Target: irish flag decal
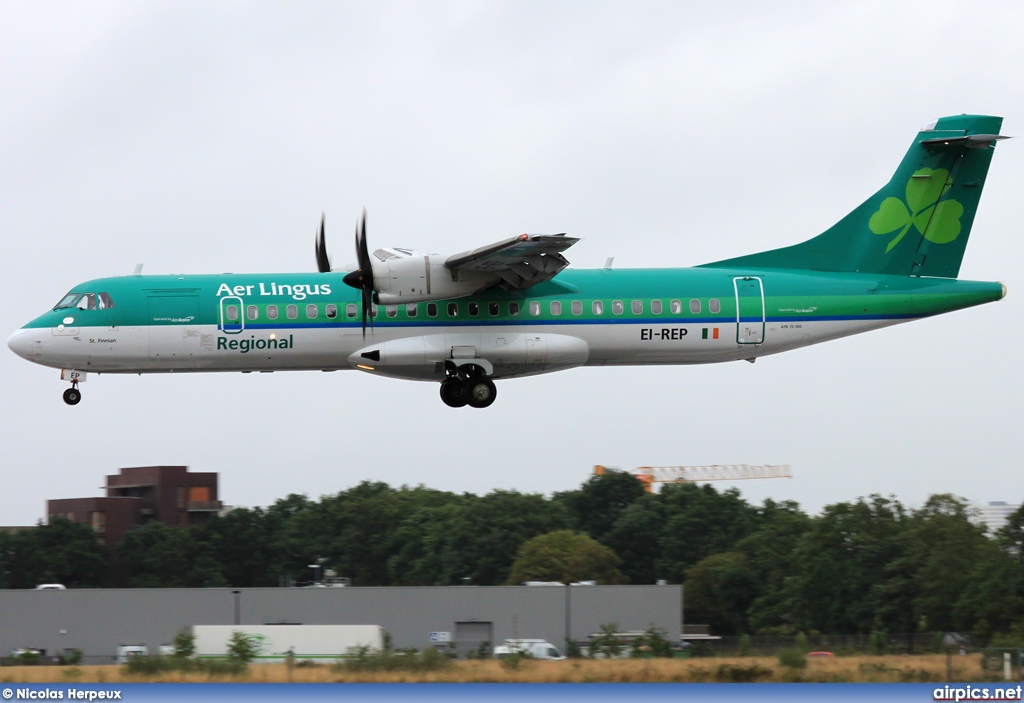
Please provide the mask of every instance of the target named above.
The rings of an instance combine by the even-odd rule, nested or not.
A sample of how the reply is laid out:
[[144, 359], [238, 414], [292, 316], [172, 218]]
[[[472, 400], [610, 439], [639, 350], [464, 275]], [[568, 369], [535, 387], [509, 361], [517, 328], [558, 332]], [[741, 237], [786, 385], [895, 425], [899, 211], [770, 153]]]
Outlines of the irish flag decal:
[[719, 339], [719, 328], [702, 328], [702, 339], [709, 339], [709, 331], [711, 339]]

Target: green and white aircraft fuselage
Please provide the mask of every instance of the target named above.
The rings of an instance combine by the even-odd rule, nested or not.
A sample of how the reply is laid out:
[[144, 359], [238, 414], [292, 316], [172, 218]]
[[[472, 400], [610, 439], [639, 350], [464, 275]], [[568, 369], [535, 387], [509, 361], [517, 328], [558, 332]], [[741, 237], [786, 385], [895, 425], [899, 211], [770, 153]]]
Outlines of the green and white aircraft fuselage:
[[60, 303], [13, 334], [8, 343], [13, 352], [35, 363], [60, 369], [72, 385], [64, 399], [74, 405], [80, 397], [77, 385], [87, 373], [133, 373], [358, 369], [373, 374], [440, 383], [446, 404], [485, 407], [495, 400], [494, 381], [585, 366], [693, 364], [746, 360], [1001, 299], [1007, 291], [1002, 283], [963, 281], [956, 278], [1002, 119], [967, 115], [940, 119], [922, 130], [890, 183], [828, 231], [802, 244], [692, 268], [568, 270], [560, 253], [577, 240], [552, 235], [526, 235], [441, 261], [401, 249], [379, 250], [370, 259], [363, 238], [359, 272], [338, 272], [321, 263], [321, 272], [163, 276], [136, 275], [97, 279], [75, 286]]

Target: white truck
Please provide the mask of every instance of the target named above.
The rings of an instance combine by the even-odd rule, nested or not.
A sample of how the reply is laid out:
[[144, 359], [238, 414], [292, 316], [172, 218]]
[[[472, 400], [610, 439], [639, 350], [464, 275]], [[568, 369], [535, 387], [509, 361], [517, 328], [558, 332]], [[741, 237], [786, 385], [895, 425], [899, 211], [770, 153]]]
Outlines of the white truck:
[[543, 639], [506, 639], [505, 644], [494, 648], [493, 655], [497, 658], [504, 658], [516, 654], [520, 654], [541, 660], [562, 660], [566, 659], [555, 646]]
[[352, 650], [363, 646], [378, 651], [383, 648], [383, 628], [374, 625], [197, 625], [192, 628], [195, 647], [195, 656], [203, 658], [227, 658], [230, 641], [234, 632], [241, 632], [250, 639], [255, 646], [256, 652], [254, 663], [277, 663], [285, 661], [290, 653], [296, 661], [329, 662], [337, 661], [351, 654]]

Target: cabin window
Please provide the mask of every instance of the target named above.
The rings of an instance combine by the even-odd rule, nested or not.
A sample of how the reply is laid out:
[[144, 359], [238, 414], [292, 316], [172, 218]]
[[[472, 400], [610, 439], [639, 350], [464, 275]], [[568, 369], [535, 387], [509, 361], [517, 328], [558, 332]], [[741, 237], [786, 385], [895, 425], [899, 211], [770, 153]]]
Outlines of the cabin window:
[[651, 310], [652, 314], [662, 314], [662, 301], [658, 300], [651, 300]]
[[701, 311], [701, 302], [696, 299], [692, 299], [689, 304], [689, 309], [692, 314], [699, 314]]
[[415, 318], [418, 313], [418, 305], [414, 303], [406, 304], [406, 313], [407, 317], [411, 318]]
[[478, 303], [472, 302], [468, 304], [469, 315], [474, 317], [479, 315], [480, 309]]
[[592, 304], [592, 310], [594, 315], [603, 315], [604, 309], [603, 302], [594, 300]]
[[75, 306], [82, 310], [94, 310], [97, 308], [96, 297], [94, 293], [84, 293]]
[[672, 300], [670, 303], [670, 307], [671, 313], [677, 315], [682, 312], [682, 305], [680, 300]]
[[267, 308], [267, 315], [268, 319], [272, 320], [276, 320], [279, 315], [279, 310], [277, 305], [270, 304]]
[[114, 307], [114, 303], [111, 297], [108, 293], [102, 292], [98, 294], [99, 304], [99, 309], [109, 309]]
[[571, 308], [572, 314], [577, 315], [581, 315], [583, 308], [581, 301], [572, 301]]
[[318, 314], [318, 310], [316, 304], [308, 304], [306, 307], [306, 315], [307, 319], [315, 319]]
[[337, 304], [327, 304], [325, 310], [326, 318], [333, 319], [337, 317]]
[[289, 319], [296, 319], [298, 316], [298, 310], [297, 306], [293, 304], [289, 304], [286, 309], [286, 314]]
[[612, 308], [613, 314], [618, 315], [623, 314], [624, 310], [624, 306], [622, 300], [615, 300], [612, 304]]
[[550, 304], [550, 312], [553, 316], [557, 316], [561, 315], [562, 309], [561, 302], [557, 301], [552, 301]]
[[356, 304], [352, 303], [346, 304], [346, 313], [347, 317], [354, 319], [357, 315], [358, 311]]
[[234, 322], [238, 321], [239, 315], [239, 310], [238, 306], [234, 305], [228, 305], [225, 312], [227, 320]]
[[246, 315], [248, 320], [256, 320], [258, 315], [258, 310], [256, 305], [249, 305], [246, 309]]
[[495, 317], [500, 314], [500, 304], [496, 302], [492, 302], [488, 304], [488, 311], [490, 316]]
[[376, 304], [372, 304], [371, 307], [371, 318], [376, 319], [378, 315], [378, 307]]
[[643, 305], [642, 301], [638, 300], [634, 300], [631, 304], [631, 309], [633, 314], [638, 315], [643, 313]]
[[427, 315], [430, 317], [436, 317], [438, 313], [438, 307], [436, 303], [428, 303], [427, 308]]
[[536, 316], [540, 315], [541, 309], [541, 304], [537, 301], [531, 301], [529, 304], [529, 311], [532, 316]]
[[719, 314], [721, 310], [721, 302], [717, 299], [709, 299], [709, 312], [713, 314]]
[[447, 313], [449, 317], [457, 317], [458, 313], [458, 305], [454, 302], [450, 302], [447, 306]]
[[509, 302], [509, 314], [512, 316], [518, 316], [520, 312], [520, 304], [517, 302]]
[[396, 305], [386, 305], [385, 308], [387, 317], [392, 318], [396, 318], [398, 310]]

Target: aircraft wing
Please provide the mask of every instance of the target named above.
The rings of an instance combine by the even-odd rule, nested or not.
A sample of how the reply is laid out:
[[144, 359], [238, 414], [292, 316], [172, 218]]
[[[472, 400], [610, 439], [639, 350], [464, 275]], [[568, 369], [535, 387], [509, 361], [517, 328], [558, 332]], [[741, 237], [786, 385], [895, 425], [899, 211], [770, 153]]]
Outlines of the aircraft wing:
[[472, 250], [450, 256], [445, 260], [445, 265], [449, 270], [494, 274], [504, 288], [511, 290], [525, 290], [539, 283], [549, 280], [566, 267], [569, 262], [561, 253], [580, 240], [561, 233], [552, 235], [536, 234], [525, 234]]

